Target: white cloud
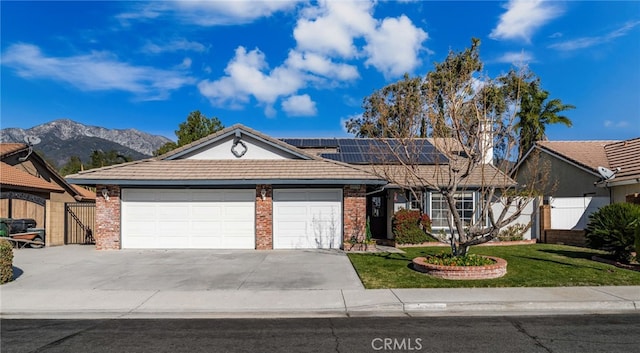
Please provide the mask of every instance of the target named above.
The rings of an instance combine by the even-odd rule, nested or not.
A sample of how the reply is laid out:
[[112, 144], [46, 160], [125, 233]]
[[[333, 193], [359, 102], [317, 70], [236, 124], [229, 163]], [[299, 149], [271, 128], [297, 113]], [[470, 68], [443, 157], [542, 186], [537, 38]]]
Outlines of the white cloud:
[[207, 48], [202, 44], [194, 41], [190, 41], [186, 39], [182, 38], [171, 41], [167, 43], [160, 44], [152, 43], [150, 42], [143, 46], [142, 51], [146, 53], [156, 54], [168, 52], [188, 51], [197, 52], [204, 52]]
[[517, 66], [525, 65], [534, 61], [534, 57], [532, 53], [524, 51], [519, 52], [507, 52], [495, 60], [496, 62], [503, 63], [509, 63], [514, 64]]
[[[312, 85], [316, 87], [332, 87], [361, 78], [355, 62], [359, 60], [383, 73], [388, 78], [410, 72], [420, 64], [419, 57], [423, 42], [428, 38], [427, 33], [417, 27], [405, 16], [378, 20], [373, 17], [374, 1], [319, 1], [317, 5], [309, 5], [301, 9], [293, 33], [297, 47], [290, 49], [286, 60], [274, 68], [270, 68], [266, 60], [266, 55], [258, 49], [248, 51], [243, 47], [238, 47], [234, 57], [227, 64], [224, 77], [214, 80], [202, 80], [198, 86], [202, 95], [209, 99], [213, 105], [238, 108], [254, 99], [265, 108], [265, 115], [274, 115], [274, 105], [281, 98], [293, 96], [305, 96], [297, 91]], [[283, 101], [281, 107], [291, 107]]]
[[335, 63], [329, 58], [313, 53], [304, 53], [293, 50], [289, 52], [289, 56], [285, 63], [287, 66], [300, 71], [307, 71], [313, 74], [333, 79], [344, 81], [349, 81], [359, 78], [359, 74], [357, 68], [352, 65], [341, 63]]
[[627, 121], [617, 121], [605, 120], [603, 124], [605, 128], [627, 128], [631, 126], [631, 124]]
[[187, 57], [188, 58], [184, 58], [182, 62], [178, 67], [179, 68], [185, 69], [189, 69], [191, 67], [192, 63], [192, 59]]
[[313, 116], [317, 114], [316, 102], [312, 101], [309, 95], [303, 94], [289, 97], [282, 102], [282, 107], [285, 112], [290, 116]]
[[357, 54], [357, 49], [353, 42], [354, 38], [370, 32], [375, 28], [375, 21], [372, 16], [373, 3], [366, 1], [321, 1], [319, 8], [307, 8], [303, 13], [294, 30], [294, 37], [297, 43], [297, 48], [302, 51], [310, 51], [325, 55], [332, 55], [344, 58], [354, 58]]
[[143, 66], [135, 66], [119, 61], [113, 54], [106, 52], [91, 52], [90, 54], [66, 57], [48, 57], [42, 53], [39, 47], [29, 44], [16, 44], [7, 48], [2, 57], [2, 64], [12, 68], [23, 78], [47, 79], [70, 84], [81, 90], [90, 91], [116, 90], [134, 93], [139, 99], [150, 100], [159, 100], [166, 99], [172, 91], [193, 83], [194, 79], [181, 70], [174, 71], [157, 69]]
[[550, 48], [562, 51], [570, 51], [588, 48], [594, 46], [609, 42], [619, 37], [624, 36], [635, 27], [640, 24], [640, 20], [636, 22], [631, 22], [626, 24], [620, 28], [601, 36], [588, 37], [584, 37], [572, 40], [562, 42], [550, 45], [549, 48]]
[[272, 105], [278, 97], [291, 95], [306, 85], [303, 75], [299, 72], [283, 66], [274, 69], [265, 73], [269, 69], [264, 55], [258, 48], [247, 52], [244, 47], [237, 47], [235, 56], [228, 64], [225, 70], [226, 76], [216, 81], [204, 80], [198, 84], [201, 93], [215, 105], [225, 105], [249, 102], [251, 96], [265, 105]]
[[198, 1], [157, 1], [141, 5], [133, 4], [131, 11], [119, 14], [117, 17], [123, 25], [127, 25], [132, 21], [142, 21], [167, 16], [184, 23], [193, 24], [203, 26], [234, 25], [250, 23], [260, 18], [269, 17], [275, 13], [294, 9], [300, 0], [280, 0], [276, 1], [264, 0], [209, 1], [205, 0]]
[[499, 40], [504, 39], [520, 39], [529, 42], [533, 32], [551, 20], [561, 15], [563, 11], [557, 4], [539, 0], [510, 0], [506, 6], [507, 12], [501, 15], [499, 22], [490, 34], [490, 38]]
[[403, 15], [399, 18], [386, 18], [376, 30], [367, 36], [367, 44], [364, 49], [368, 56], [365, 64], [373, 66], [384, 74], [387, 78], [399, 76], [405, 73], [411, 71], [421, 63], [418, 56], [422, 46], [422, 42], [426, 40], [428, 36], [423, 30], [414, 26], [410, 19]]

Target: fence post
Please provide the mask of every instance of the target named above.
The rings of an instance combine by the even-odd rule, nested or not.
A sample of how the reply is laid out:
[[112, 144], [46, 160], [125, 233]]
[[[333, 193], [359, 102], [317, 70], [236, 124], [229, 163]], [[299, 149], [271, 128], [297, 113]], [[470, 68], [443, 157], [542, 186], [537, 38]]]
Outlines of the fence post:
[[545, 243], [547, 243], [547, 236], [546, 231], [547, 229], [551, 229], [551, 206], [547, 204], [545, 205], [541, 205], [540, 208], [540, 216], [541, 234], [543, 238]]

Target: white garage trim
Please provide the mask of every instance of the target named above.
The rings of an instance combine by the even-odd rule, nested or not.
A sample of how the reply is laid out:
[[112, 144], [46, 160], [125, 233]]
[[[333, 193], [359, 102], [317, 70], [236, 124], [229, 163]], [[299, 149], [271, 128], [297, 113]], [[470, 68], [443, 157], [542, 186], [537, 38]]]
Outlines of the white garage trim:
[[214, 189], [122, 189], [122, 248], [191, 249], [255, 249], [255, 189], [224, 190]]
[[273, 249], [335, 248], [339, 248], [342, 244], [343, 234], [342, 219], [342, 189], [275, 189], [273, 196]]

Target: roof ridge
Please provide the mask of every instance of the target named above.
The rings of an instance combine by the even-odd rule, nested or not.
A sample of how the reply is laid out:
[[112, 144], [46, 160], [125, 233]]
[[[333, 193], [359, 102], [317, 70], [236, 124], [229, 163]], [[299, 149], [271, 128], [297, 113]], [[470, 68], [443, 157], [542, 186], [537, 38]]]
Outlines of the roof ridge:
[[98, 168], [94, 168], [77, 172], [78, 173], [71, 174], [64, 177], [65, 179], [69, 177], [74, 177], [78, 175], [85, 175], [100, 171], [108, 170], [111, 169], [128, 165], [132, 165], [145, 162], [155, 161], [156, 159], [152, 157], [151, 158], [147, 158], [145, 159], [122, 163], [116, 164], [111, 165]]

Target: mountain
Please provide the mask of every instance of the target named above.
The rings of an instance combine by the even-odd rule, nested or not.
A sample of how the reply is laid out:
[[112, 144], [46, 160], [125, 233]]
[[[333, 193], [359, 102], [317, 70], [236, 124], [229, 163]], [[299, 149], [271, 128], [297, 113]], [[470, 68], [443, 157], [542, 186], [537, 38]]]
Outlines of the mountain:
[[146, 133], [133, 129], [109, 129], [102, 127], [85, 125], [68, 119], [60, 119], [36, 126], [28, 129], [8, 128], [0, 130], [0, 142], [24, 142], [24, 137], [30, 135], [39, 137], [42, 141], [33, 148], [41, 152], [47, 159], [61, 166], [67, 162], [70, 156], [79, 156], [83, 162], [89, 162], [89, 157], [93, 150], [109, 151], [114, 150], [125, 156], [129, 156], [136, 160], [151, 156], [155, 150], [171, 140], [165, 137]]

